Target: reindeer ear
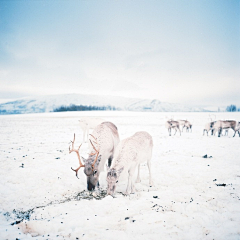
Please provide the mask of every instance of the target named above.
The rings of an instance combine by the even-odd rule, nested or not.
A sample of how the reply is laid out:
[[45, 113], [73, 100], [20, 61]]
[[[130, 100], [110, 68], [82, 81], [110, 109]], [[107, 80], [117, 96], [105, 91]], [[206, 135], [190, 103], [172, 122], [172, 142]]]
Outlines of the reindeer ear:
[[117, 171], [119, 175], [122, 171], [123, 171], [124, 167], [121, 168]]

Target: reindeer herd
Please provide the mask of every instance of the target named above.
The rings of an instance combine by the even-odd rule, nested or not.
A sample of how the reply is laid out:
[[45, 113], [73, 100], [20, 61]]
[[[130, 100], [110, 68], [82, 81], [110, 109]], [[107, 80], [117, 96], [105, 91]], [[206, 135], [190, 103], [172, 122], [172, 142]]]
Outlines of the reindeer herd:
[[192, 125], [189, 121], [185, 120], [178, 120], [176, 121], [172, 119], [166, 121], [165, 125], [168, 130], [169, 134], [170, 137], [171, 135], [171, 129], [174, 129], [175, 131], [175, 132], [174, 136], [178, 130], [181, 136], [181, 132], [180, 127], [182, 127], [182, 132], [185, 127], [186, 127], [186, 130], [188, 133], [190, 129], [192, 132]]
[[[78, 178], [78, 172], [80, 168], [84, 168], [84, 172], [87, 178], [87, 188], [90, 192], [99, 186], [99, 178], [106, 165], [107, 171], [107, 194], [114, 196], [119, 180], [119, 178], [124, 171], [128, 177], [128, 182], [126, 190], [126, 195], [136, 192], [135, 191], [134, 183], [139, 183], [140, 181], [140, 163], [147, 162], [149, 173], [149, 186], [153, 185], [151, 173], [151, 162], [153, 143], [152, 135], [144, 131], [137, 132], [133, 135], [121, 141], [119, 137], [118, 128], [112, 123], [99, 118], [86, 118], [88, 117], [80, 119], [80, 125], [83, 131], [83, 142], [85, 142], [85, 134], [87, 131], [87, 139], [89, 140], [88, 147], [90, 150], [87, 159], [83, 158], [80, 154], [80, 148], [82, 144], [76, 149], [74, 146], [75, 142], [75, 134], [68, 153], [76, 152], [79, 162], [79, 167], [71, 170], [76, 171], [76, 175]], [[212, 121], [206, 124], [202, 134], [207, 133], [210, 131], [212, 135], [218, 132], [218, 137], [220, 137], [224, 129], [227, 133], [228, 129], [233, 129], [234, 133], [233, 138], [238, 131], [239, 136], [240, 138], [240, 123], [232, 120], [219, 121]], [[180, 136], [185, 127], [187, 132], [192, 131], [192, 124], [186, 120], [175, 120], [171, 119], [166, 121], [165, 125], [168, 130], [169, 136], [171, 136], [171, 129], [175, 129], [175, 135], [178, 130]], [[136, 181], [134, 182], [133, 176], [137, 168], [138, 172]], [[89, 133], [89, 129], [94, 129], [90, 135]]]
[[[209, 130], [211, 133], [211, 135], [215, 135], [217, 132], [219, 138], [222, 134], [223, 130], [225, 130], [225, 135], [229, 134], [228, 133], [228, 130], [231, 129], [235, 132], [234, 133], [233, 137], [235, 137], [236, 133], [238, 133], [240, 138], [240, 122], [238, 122], [234, 120], [220, 120], [216, 121], [212, 121], [206, 124], [203, 130], [203, 135], [204, 135], [206, 131], [207, 135], [208, 135]], [[182, 127], [182, 133], [185, 127], [187, 132], [189, 132], [190, 129], [192, 133], [192, 124], [187, 120], [175, 120], [171, 119], [166, 121], [165, 125], [168, 130], [169, 136], [171, 136], [171, 129], [174, 129], [175, 131], [174, 136], [178, 130], [181, 136], [181, 131], [180, 127]]]
[[240, 138], [240, 122], [239, 122], [232, 120], [219, 120], [217, 121], [212, 121], [206, 124], [204, 129], [203, 132], [203, 136], [206, 131], [207, 135], [208, 135], [209, 130], [211, 133], [211, 135], [215, 135], [217, 131], [218, 132], [218, 136], [219, 138], [222, 134], [222, 131], [225, 130], [225, 135], [229, 134], [228, 133], [228, 130], [231, 129], [235, 132], [234, 133], [233, 137], [235, 137], [236, 133], [238, 133]]

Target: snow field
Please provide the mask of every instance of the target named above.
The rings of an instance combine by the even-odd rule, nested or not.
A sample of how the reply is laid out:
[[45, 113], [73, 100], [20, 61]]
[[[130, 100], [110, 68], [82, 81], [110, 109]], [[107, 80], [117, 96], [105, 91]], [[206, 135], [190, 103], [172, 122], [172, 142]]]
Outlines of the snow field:
[[[239, 137], [232, 138], [233, 132], [229, 130], [229, 135], [219, 138], [215, 136], [202, 136], [204, 126], [209, 120], [209, 113], [147, 113], [125, 112], [77, 112], [73, 113], [58, 113], [0, 116], [0, 130], [1, 134], [0, 153], [0, 239], [9, 239], [127, 239], [240, 239], [240, 176]], [[92, 116], [101, 117], [116, 124], [119, 130], [120, 140], [130, 136], [137, 131], [148, 131], [153, 137], [152, 173], [154, 184], [153, 188], [148, 186], [148, 169], [146, 164], [142, 164], [140, 173], [141, 183], [136, 184], [137, 193], [126, 196], [121, 195], [125, 192], [127, 183], [125, 175], [117, 188], [116, 199], [105, 195], [106, 185], [106, 172], [100, 176], [101, 192], [96, 191], [92, 193], [86, 192], [86, 178], [81, 168], [79, 172], [79, 179], [75, 177], [75, 173], [69, 168], [78, 166], [78, 160], [75, 153], [68, 154], [69, 144], [76, 132], [76, 146], [80, 145], [82, 138], [82, 133], [78, 121], [83, 116]], [[164, 125], [167, 117], [173, 117], [177, 119], [186, 119], [193, 123], [193, 132], [188, 133], [184, 131], [181, 137], [177, 131], [175, 136], [168, 136], [168, 132]], [[216, 113], [216, 119], [233, 119], [240, 120], [240, 113]], [[84, 143], [81, 149], [81, 155], [86, 156], [88, 152], [88, 144]], [[201, 158], [206, 154], [213, 158]], [[225, 187], [215, 185], [226, 183]]]

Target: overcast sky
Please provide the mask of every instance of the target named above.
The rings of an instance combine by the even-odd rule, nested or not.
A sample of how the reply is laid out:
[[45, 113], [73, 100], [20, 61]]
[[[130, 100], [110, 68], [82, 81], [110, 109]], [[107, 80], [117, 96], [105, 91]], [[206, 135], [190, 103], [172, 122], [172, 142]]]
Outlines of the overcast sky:
[[207, 104], [211, 105], [240, 104], [240, 0], [195, 0], [126, 0], [75, 0], [61, 0], [57, 1], [41, 0], [36, 1], [28, 0], [0, 0], [0, 98], [14, 98], [47, 94], [82, 93], [148, 98], [156, 98], [161, 101], [177, 103], [203, 105]]

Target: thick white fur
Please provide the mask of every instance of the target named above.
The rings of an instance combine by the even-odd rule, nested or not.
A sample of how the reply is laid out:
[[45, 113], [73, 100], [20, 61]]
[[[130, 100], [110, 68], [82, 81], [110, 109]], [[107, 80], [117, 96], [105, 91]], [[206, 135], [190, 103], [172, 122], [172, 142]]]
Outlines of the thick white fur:
[[[98, 171], [100, 172], [104, 171], [105, 164], [109, 157], [113, 158], [113, 155], [115, 151], [120, 140], [119, 137], [118, 131], [116, 127], [113, 123], [109, 122], [104, 122], [94, 128], [92, 134], [97, 140], [98, 145], [94, 143], [94, 138], [90, 137], [90, 138], [92, 142], [96, 148], [99, 147], [99, 156], [101, 156], [101, 160], [98, 167]], [[90, 143], [89, 142], [89, 146], [90, 152], [95, 152], [95, 151]]]
[[151, 162], [153, 142], [150, 134], [146, 132], [141, 131], [136, 133], [132, 136], [121, 141], [117, 147], [113, 160], [111, 168], [112, 168], [118, 171], [123, 167], [124, 171], [128, 171], [128, 183], [126, 191], [126, 194], [134, 193], [135, 189], [133, 180], [133, 176], [136, 168], [138, 167], [138, 174], [136, 182], [140, 182], [140, 164], [146, 161], [148, 166], [149, 172], [149, 184], [152, 185], [151, 166]]

